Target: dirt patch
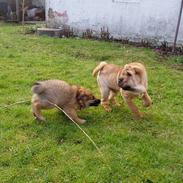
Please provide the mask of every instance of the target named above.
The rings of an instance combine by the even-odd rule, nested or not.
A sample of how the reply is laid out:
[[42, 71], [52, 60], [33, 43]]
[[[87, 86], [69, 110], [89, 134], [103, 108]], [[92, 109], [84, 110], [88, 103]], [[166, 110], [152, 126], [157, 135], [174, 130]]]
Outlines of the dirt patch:
[[183, 71], [183, 64], [178, 64], [176, 65], [172, 65], [172, 69], [173, 68], [177, 70]]
[[101, 28], [100, 34], [96, 36], [93, 31], [94, 30], [88, 29], [82, 34], [82, 38], [88, 39], [92, 39], [101, 40], [112, 42], [117, 42], [122, 44], [126, 44], [134, 46], [139, 47], [149, 48], [155, 50], [155, 52], [156, 52], [162, 56], [181, 55], [183, 55], [183, 46], [176, 47], [173, 51], [173, 46], [171, 46], [165, 41], [156, 46], [151, 42], [147, 40], [143, 39], [140, 39], [142, 40], [138, 42], [130, 41], [128, 38], [124, 39], [115, 39], [112, 37], [110, 37], [109, 29]]
[[178, 55], [176, 56], [180, 55], [183, 55], [183, 46], [179, 47], [176, 47], [173, 51], [173, 46], [169, 46], [168, 44], [169, 43], [165, 41], [161, 43], [161, 45], [156, 48], [155, 47], [155, 51], [161, 55], [165, 55], [167, 56], [174, 55]]

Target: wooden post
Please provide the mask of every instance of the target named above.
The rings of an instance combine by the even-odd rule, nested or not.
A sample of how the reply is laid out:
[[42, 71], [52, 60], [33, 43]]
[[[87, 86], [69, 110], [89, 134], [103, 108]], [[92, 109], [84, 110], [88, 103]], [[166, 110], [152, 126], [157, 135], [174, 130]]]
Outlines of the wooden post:
[[19, 0], [16, 0], [16, 13], [18, 23], [20, 21], [19, 12], [20, 14], [19, 9]]
[[22, 0], [22, 25], [24, 25], [24, 17], [25, 13], [24, 6], [25, 0]]
[[179, 14], [177, 25], [176, 30], [174, 41], [173, 48], [172, 52], [175, 52], [177, 39], [179, 31], [180, 23], [181, 22], [181, 18], [183, 7], [183, 0], [181, 2]]

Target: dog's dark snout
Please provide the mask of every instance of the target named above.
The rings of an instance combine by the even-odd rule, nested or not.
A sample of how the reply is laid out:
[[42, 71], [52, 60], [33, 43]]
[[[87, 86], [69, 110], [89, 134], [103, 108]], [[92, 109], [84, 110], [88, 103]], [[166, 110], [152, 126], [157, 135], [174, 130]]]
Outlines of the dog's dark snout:
[[97, 99], [93, 102], [95, 106], [96, 105], [99, 105], [101, 101], [99, 100], [101, 99]]
[[101, 102], [100, 98], [99, 100], [98, 98], [96, 101], [97, 104], [100, 104]]
[[133, 87], [132, 89], [131, 87], [127, 85], [121, 88], [124, 90], [126, 90], [133, 91]]
[[94, 100], [91, 104], [90, 102], [90, 106], [98, 106], [100, 104], [101, 100], [99, 99]]

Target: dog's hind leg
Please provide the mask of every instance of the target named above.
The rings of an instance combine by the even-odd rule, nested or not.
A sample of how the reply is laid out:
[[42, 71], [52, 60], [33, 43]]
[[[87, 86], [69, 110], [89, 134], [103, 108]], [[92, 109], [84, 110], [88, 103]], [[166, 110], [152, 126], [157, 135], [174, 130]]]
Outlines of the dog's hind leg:
[[121, 105], [117, 102], [115, 96], [116, 98], [117, 92], [115, 92], [111, 90], [110, 89], [110, 93], [108, 99], [110, 102], [111, 100], [112, 105], [120, 106]]
[[97, 79], [100, 90], [101, 96], [101, 104], [107, 112], [110, 112], [112, 110], [109, 105], [109, 93], [110, 91], [108, 87], [106, 86], [105, 79], [103, 81], [103, 79], [100, 75]]
[[39, 101], [34, 101], [32, 104], [32, 110], [33, 114], [38, 121], [44, 121], [45, 120], [41, 113], [41, 107], [42, 109], [41, 105]]
[[109, 91], [110, 93], [109, 88], [105, 87], [100, 87], [101, 97], [101, 104], [107, 112], [110, 112], [112, 110], [109, 105]]

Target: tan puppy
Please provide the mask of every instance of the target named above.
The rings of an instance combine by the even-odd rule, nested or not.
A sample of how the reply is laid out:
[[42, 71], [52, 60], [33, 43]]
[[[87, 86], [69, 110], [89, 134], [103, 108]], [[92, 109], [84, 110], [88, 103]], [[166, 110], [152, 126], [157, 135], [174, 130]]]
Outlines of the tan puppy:
[[140, 63], [133, 63], [127, 64], [122, 68], [113, 64], [108, 64], [105, 62], [101, 62], [93, 71], [93, 76], [96, 76], [98, 73], [97, 79], [101, 94], [101, 103], [106, 111], [111, 111], [109, 104], [110, 100], [113, 104], [117, 104], [115, 100], [115, 95], [120, 91], [124, 99], [128, 105], [131, 110], [133, 114], [136, 118], [142, 117], [142, 115], [139, 111], [137, 107], [134, 103], [133, 100], [135, 97], [142, 96], [142, 100], [144, 101], [144, 106], [146, 107], [150, 106], [152, 102], [150, 97], [147, 92], [147, 75], [145, 67]]
[[85, 122], [85, 120], [78, 117], [76, 111], [78, 109], [82, 109], [91, 106], [97, 106], [100, 104], [100, 100], [95, 98], [91, 92], [81, 87], [69, 84], [64, 81], [58, 80], [45, 80], [47, 81], [42, 81], [36, 82], [32, 88], [33, 95], [32, 98], [32, 109], [33, 113], [36, 118], [36, 119], [41, 121], [44, 120], [44, 119], [41, 113], [41, 109], [47, 109], [55, 107], [50, 103], [53, 103], [57, 105], [63, 109], [73, 120], [80, 124], [86, 123]]

